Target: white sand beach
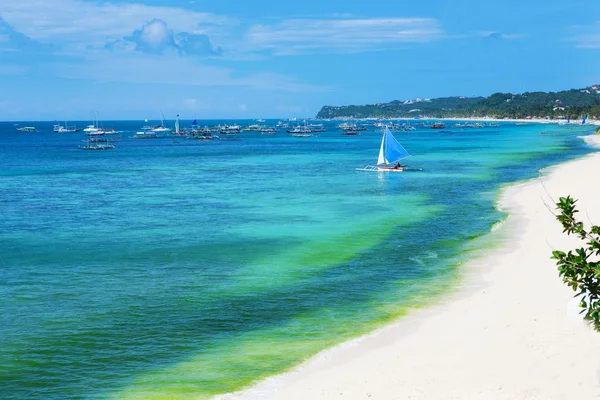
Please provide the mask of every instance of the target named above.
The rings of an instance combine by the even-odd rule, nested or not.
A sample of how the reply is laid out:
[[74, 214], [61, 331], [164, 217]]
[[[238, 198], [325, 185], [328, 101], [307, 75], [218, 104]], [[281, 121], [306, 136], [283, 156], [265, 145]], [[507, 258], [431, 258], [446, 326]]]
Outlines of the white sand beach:
[[[565, 120], [552, 119], [538, 118], [529, 118], [515, 119], [484, 117], [458, 118], [448, 117], [450, 118], [441, 118], [438, 120], [447, 121], [466, 121], [489, 122], [504, 122], [521, 123], [556, 124], [567, 124]], [[594, 119], [587, 119], [586, 122], [587, 125], [600, 125], [600, 120]], [[573, 125], [580, 125], [581, 120], [573, 120], [568, 124]], [[434, 118], [422, 118], [425, 119], [436, 119]]]
[[[572, 290], [562, 283], [554, 260], [550, 258], [552, 249], [568, 250], [578, 245], [579, 241], [562, 233], [562, 228], [543, 203], [553, 204], [546, 191], [555, 198], [570, 195], [579, 199], [580, 218], [600, 223], [600, 186], [589, 181], [600, 172], [600, 152], [545, 170], [542, 178], [506, 188], [498, 206], [511, 214], [501, 229], [505, 242], [485, 256], [463, 266], [465, 278], [453, 294], [440, 300], [440, 305], [414, 311], [394, 324], [365, 337], [323, 352], [289, 373], [268, 379], [245, 391], [220, 397], [224, 399], [444, 399], [529, 399], [544, 400], [600, 398], [600, 335], [583, 322]], [[585, 138], [600, 147], [600, 136]]]

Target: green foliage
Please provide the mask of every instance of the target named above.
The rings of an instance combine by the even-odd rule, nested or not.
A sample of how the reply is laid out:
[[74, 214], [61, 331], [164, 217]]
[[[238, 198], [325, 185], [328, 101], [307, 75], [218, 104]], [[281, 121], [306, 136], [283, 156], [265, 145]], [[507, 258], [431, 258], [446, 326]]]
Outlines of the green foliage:
[[577, 119], [585, 115], [600, 117], [600, 90], [597, 86], [583, 89], [574, 89], [558, 92], [527, 92], [522, 94], [502, 93], [496, 93], [486, 98], [482, 97], [448, 97], [432, 99], [408, 101], [400, 101], [396, 100], [391, 102], [359, 106], [355, 105], [334, 107], [335, 106], [323, 106], [316, 118], [332, 118], [341, 117], [364, 118], [368, 117], [381, 118], [412, 118], [418, 116], [427, 116], [435, 118], [450, 117], [482, 117], [487, 116], [501, 118], [549, 117], [554, 118], [560, 117]]
[[556, 205], [560, 212], [557, 218], [563, 227], [563, 231], [569, 235], [573, 234], [586, 241], [586, 246], [567, 253], [560, 251], [553, 251], [552, 258], [557, 260], [559, 274], [567, 285], [577, 292], [576, 296], [581, 298], [580, 306], [587, 320], [591, 321], [596, 330], [600, 330], [600, 262], [589, 260], [600, 257], [600, 227], [592, 225], [587, 231], [584, 224], [576, 219], [574, 215], [578, 212], [575, 206], [576, 200], [569, 197], [561, 197]]

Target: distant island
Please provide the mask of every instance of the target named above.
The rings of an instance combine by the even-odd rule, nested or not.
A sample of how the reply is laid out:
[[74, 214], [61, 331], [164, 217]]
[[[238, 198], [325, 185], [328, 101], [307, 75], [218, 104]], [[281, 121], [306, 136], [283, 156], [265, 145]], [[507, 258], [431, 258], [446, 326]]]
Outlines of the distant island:
[[563, 119], [572, 118], [579, 118], [585, 115], [594, 118], [600, 117], [600, 84], [581, 89], [574, 89], [557, 92], [526, 92], [521, 94], [503, 93], [495, 93], [488, 97], [471, 97], [461, 96], [430, 99], [418, 99], [402, 101], [398, 100], [387, 103], [381, 103], [365, 105], [333, 106], [323, 106], [317, 115], [317, 119], [354, 118], [471, 118], [487, 117], [512, 119], [535, 118]]

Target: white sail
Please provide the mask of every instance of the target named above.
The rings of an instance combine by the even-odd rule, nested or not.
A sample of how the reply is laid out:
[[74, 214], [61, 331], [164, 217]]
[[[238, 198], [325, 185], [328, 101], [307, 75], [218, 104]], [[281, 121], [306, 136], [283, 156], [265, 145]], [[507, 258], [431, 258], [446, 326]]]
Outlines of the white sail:
[[175, 124], [175, 133], [178, 134], [180, 133], [180, 128], [179, 115], [177, 115], [177, 118]]
[[377, 165], [386, 164], [385, 153], [384, 149], [385, 147], [385, 133], [382, 137], [382, 138], [379, 155], [377, 163]]

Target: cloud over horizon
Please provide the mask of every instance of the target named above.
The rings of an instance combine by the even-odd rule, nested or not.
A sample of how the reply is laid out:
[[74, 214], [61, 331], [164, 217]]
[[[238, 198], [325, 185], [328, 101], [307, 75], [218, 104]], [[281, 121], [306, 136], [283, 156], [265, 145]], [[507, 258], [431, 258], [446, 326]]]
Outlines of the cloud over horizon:
[[166, 22], [160, 19], [155, 18], [138, 29], [135, 29], [132, 34], [116, 41], [107, 43], [104, 47], [109, 49], [130, 50], [138, 51], [151, 54], [164, 54], [167, 52], [174, 51], [181, 55], [206, 56], [214, 56], [221, 55], [223, 51], [220, 47], [214, 47], [208, 35], [185, 32], [175, 34], [173, 30], [169, 28]]
[[257, 24], [251, 27], [246, 35], [246, 40], [260, 50], [267, 50], [279, 55], [304, 54], [309, 52], [322, 51], [355, 52], [381, 49], [385, 45], [390, 45], [406, 43], [424, 43], [443, 38], [445, 34], [437, 20], [432, 18], [388, 18], [348, 19], [289, 19], [274, 25]]
[[93, 2], [78, 0], [55, 0], [51, 1], [35, 0], [7, 1], [0, 6], [0, 16], [15, 29], [34, 40], [53, 44], [72, 51], [86, 51], [90, 46], [101, 47], [107, 42], [116, 41], [131, 34], [134, 30], [158, 17], [172, 28], [179, 32], [190, 32], [194, 34], [209, 34], [210, 29], [216, 29], [231, 22], [227, 17], [169, 6], [154, 6], [132, 2], [122, 3], [114, 2]]
[[578, 48], [589, 49], [600, 49], [600, 21], [597, 21], [595, 24], [586, 26], [575, 26], [571, 28], [578, 32], [576, 36], [572, 37], [571, 40], [576, 42]]
[[32, 50], [42, 50], [51, 48], [51, 46], [37, 41], [18, 31], [9, 24], [0, 16], [0, 50], [11, 50], [15, 51]]

